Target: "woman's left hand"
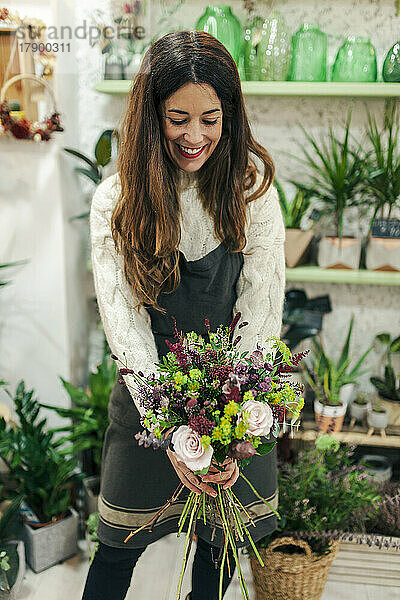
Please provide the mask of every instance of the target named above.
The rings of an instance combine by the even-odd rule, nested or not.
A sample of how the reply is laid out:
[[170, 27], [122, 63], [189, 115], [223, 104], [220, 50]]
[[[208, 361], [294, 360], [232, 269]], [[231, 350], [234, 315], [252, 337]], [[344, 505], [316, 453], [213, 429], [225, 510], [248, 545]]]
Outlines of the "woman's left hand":
[[226, 489], [230, 487], [235, 483], [239, 476], [239, 468], [236, 460], [231, 458], [227, 458], [221, 466], [225, 468], [222, 472], [216, 469], [213, 463], [211, 465], [206, 475], [202, 475], [200, 476], [203, 482], [212, 483], [222, 484], [222, 488]]

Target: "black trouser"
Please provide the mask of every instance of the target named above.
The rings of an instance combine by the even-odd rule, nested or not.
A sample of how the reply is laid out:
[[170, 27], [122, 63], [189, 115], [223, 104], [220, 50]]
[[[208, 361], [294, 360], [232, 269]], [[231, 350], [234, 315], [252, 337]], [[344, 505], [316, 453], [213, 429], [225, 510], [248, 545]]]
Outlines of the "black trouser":
[[[130, 585], [133, 569], [139, 558], [146, 548], [114, 548], [99, 542], [99, 546], [89, 570], [83, 595], [82, 600], [123, 600]], [[199, 537], [192, 567], [192, 583], [191, 600], [218, 600], [220, 569], [222, 553], [219, 548], [210, 545]], [[225, 593], [234, 573], [235, 563], [231, 548], [228, 552], [229, 559], [230, 575], [228, 571], [227, 562], [225, 560], [223, 584], [223, 593]], [[218, 560], [217, 569], [214, 563]]]

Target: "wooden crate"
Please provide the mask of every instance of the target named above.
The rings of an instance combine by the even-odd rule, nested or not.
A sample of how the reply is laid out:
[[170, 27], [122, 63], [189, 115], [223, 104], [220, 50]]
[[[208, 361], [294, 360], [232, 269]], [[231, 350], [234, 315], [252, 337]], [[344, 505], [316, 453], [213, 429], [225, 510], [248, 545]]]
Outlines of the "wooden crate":
[[400, 538], [386, 538], [383, 536], [378, 536], [382, 539], [392, 540], [397, 543], [399, 549], [391, 548], [388, 549], [384, 548], [369, 547], [364, 541], [363, 545], [353, 541], [341, 541], [339, 551], [332, 564], [329, 574], [330, 579], [342, 582], [367, 584], [383, 586], [400, 587]]

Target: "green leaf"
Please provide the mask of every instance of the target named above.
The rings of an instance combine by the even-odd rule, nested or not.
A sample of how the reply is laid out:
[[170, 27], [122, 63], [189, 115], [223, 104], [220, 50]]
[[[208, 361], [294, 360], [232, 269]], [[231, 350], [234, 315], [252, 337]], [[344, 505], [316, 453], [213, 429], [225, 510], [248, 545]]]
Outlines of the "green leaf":
[[390, 343], [391, 338], [390, 334], [385, 332], [386, 333], [383, 333], [376, 335], [376, 339], [380, 341], [382, 344], [387, 345]]
[[97, 172], [98, 175], [100, 175], [100, 172], [96, 163], [89, 158], [89, 157], [82, 153], [74, 149], [66, 147], [64, 147], [63, 150], [68, 153], [84, 161], [84, 162], [90, 166], [92, 171]]
[[265, 455], [271, 452], [275, 446], [277, 442], [275, 441], [273, 442], [268, 442], [260, 444], [257, 448], [257, 454], [261, 455]]
[[97, 164], [103, 167], [107, 165], [110, 162], [112, 154], [112, 136], [113, 130], [105, 130], [100, 136], [96, 144], [95, 151], [95, 155]]
[[399, 336], [391, 342], [389, 349], [390, 352], [393, 353], [399, 353], [400, 351], [400, 336]]
[[97, 171], [89, 170], [85, 168], [81, 167], [75, 167], [75, 171], [84, 175], [90, 179], [97, 185], [99, 184], [101, 180], [101, 176]]

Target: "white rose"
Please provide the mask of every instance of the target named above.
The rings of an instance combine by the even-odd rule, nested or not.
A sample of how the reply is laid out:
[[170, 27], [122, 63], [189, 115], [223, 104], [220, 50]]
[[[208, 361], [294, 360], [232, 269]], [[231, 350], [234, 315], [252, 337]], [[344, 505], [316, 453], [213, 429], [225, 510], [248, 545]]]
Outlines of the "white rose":
[[254, 400], [247, 400], [240, 410], [248, 412], [248, 420], [247, 431], [255, 436], [267, 436], [269, 433], [273, 424], [273, 414], [269, 405], [253, 399]]
[[213, 453], [213, 449], [210, 444], [209, 449], [205, 450], [201, 442], [201, 437], [198, 433], [194, 431], [188, 426], [182, 425], [173, 433], [172, 440], [175, 452], [178, 458], [185, 463], [187, 467], [193, 471], [199, 471], [209, 466], [210, 465]]

